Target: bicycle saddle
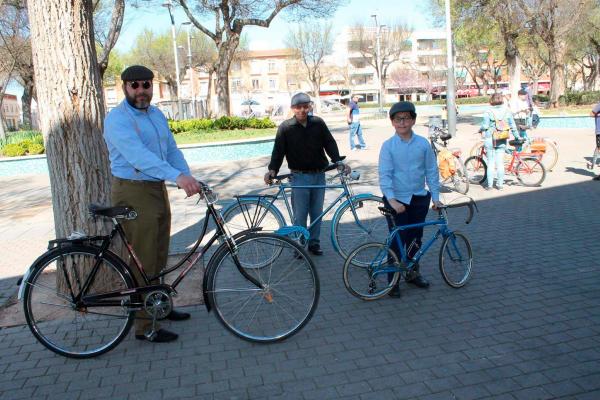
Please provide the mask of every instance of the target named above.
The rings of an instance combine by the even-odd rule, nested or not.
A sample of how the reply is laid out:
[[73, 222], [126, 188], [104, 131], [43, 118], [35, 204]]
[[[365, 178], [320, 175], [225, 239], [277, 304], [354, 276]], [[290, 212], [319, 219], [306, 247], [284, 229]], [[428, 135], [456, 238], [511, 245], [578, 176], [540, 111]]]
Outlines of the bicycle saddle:
[[133, 208], [125, 206], [118, 206], [114, 207], [110, 206], [104, 206], [96, 204], [90, 204], [88, 208], [89, 211], [92, 216], [102, 216], [112, 218], [123, 218], [132, 219], [136, 217], [137, 215], [136, 211]]
[[509, 144], [513, 146], [521, 145], [521, 144], [525, 143], [525, 140], [514, 139], [509, 141]]
[[395, 210], [389, 208], [383, 207], [378, 207], [378, 208], [382, 215], [387, 216], [392, 216], [396, 214]]
[[442, 132], [439, 137], [441, 140], [446, 141], [452, 138], [452, 135], [447, 132]]

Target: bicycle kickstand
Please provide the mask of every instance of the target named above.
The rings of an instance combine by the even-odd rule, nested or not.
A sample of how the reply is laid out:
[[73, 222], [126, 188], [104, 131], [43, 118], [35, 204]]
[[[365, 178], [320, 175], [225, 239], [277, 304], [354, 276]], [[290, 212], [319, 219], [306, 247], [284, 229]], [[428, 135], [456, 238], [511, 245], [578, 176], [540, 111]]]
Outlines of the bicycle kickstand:
[[151, 329], [144, 334], [147, 339], [147, 340], [152, 341], [156, 338], [157, 334], [158, 334], [156, 328], [157, 313], [155, 310], [152, 315], [152, 325]]

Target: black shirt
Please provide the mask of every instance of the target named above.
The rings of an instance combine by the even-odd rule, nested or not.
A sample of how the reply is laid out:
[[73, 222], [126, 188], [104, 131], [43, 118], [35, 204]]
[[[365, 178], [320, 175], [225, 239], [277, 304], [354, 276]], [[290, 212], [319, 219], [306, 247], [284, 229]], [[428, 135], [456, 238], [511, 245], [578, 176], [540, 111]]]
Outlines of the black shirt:
[[278, 172], [282, 164], [284, 155], [287, 161], [289, 169], [293, 170], [306, 171], [323, 170], [329, 163], [325, 155], [325, 151], [334, 163], [341, 160], [336, 142], [324, 121], [320, 118], [315, 116], [308, 116], [306, 128], [293, 117], [282, 122], [278, 129], [275, 141], [271, 159], [268, 169]]

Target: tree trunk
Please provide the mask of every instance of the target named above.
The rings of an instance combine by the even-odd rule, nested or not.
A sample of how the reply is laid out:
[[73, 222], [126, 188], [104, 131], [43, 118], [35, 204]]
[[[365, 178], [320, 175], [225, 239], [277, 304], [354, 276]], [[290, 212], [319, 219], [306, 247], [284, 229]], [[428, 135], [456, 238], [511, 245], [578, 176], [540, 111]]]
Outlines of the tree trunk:
[[550, 52], [550, 61], [548, 67], [549, 67], [551, 84], [550, 89], [550, 98], [549, 100], [552, 107], [557, 107], [559, 97], [563, 94], [565, 89], [564, 78], [564, 73], [563, 66], [558, 63], [555, 55]]
[[207, 96], [206, 101], [206, 115], [203, 116], [206, 118], [211, 118], [213, 113], [212, 108], [212, 84], [213, 78], [214, 68], [210, 68], [208, 74]]
[[29, 82], [31, 83], [25, 85], [23, 93], [21, 97], [22, 109], [23, 121], [23, 125], [25, 129], [32, 129], [32, 114], [31, 110], [33, 82]]
[[230, 115], [230, 108], [229, 85], [228, 75], [231, 63], [239, 43], [239, 34], [231, 33], [231, 37], [227, 42], [223, 42], [218, 45], [219, 63], [215, 70], [217, 79], [216, 90], [218, 101], [218, 105], [217, 116]]
[[98, 233], [103, 225], [101, 220], [96, 221], [88, 217], [88, 205], [92, 202], [109, 204], [110, 174], [106, 147], [102, 136], [103, 122], [105, 111], [93, 34], [92, 5], [90, 0], [37, 0], [28, 2], [32, 48], [40, 122], [46, 148], [53, 203], [54, 222], [57, 237], [64, 237], [75, 230], [82, 230], [90, 234]]
[[509, 87], [511, 92], [512, 98], [516, 99], [518, 91], [520, 90], [521, 86], [520, 73], [521, 75], [521, 62], [520, 58], [518, 54], [510, 55], [506, 54], [506, 58], [509, 76]]

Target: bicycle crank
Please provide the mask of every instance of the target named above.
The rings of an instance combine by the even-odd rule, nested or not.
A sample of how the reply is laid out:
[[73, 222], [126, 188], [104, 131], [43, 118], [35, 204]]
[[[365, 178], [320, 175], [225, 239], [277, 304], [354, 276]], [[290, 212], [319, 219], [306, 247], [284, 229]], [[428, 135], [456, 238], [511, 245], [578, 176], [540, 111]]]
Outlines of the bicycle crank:
[[160, 290], [156, 290], [148, 293], [145, 297], [144, 302], [144, 309], [149, 315], [154, 316], [158, 320], [162, 320], [166, 318], [172, 310], [173, 308], [172, 298], [171, 298], [170, 294], [165, 291]]

